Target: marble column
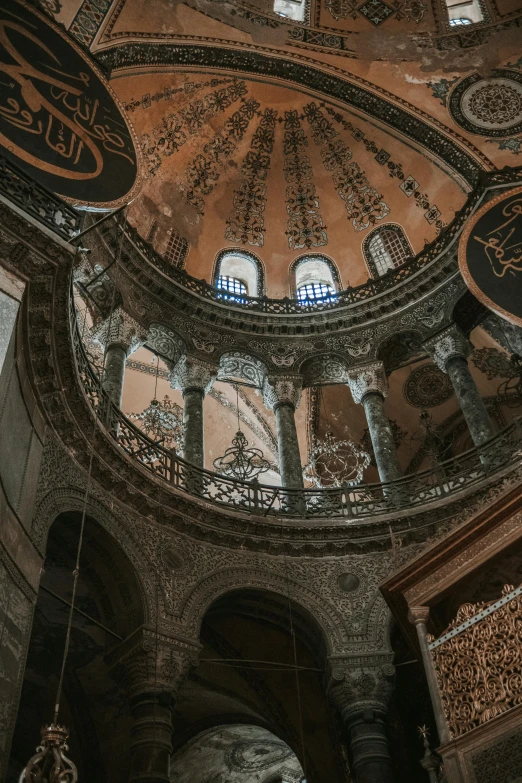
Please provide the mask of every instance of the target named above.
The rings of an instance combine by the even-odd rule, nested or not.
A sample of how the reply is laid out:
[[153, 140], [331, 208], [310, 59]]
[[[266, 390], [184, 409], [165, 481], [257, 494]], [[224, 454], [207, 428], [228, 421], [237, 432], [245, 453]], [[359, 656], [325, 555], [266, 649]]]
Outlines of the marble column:
[[479, 391], [468, 367], [467, 357], [471, 351], [470, 343], [456, 325], [452, 324], [441, 332], [424, 343], [424, 346], [439, 368], [449, 376], [475, 446], [479, 446], [492, 437], [494, 433], [490, 419]]
[[91, 336], [104, 347], [104, 366], [102, 387], [115, 405], [119, 408], [121, 404], [126, 362], [129, 355], [143, 345], [146, 340], [146, 334], [142, 327], [119, 306], [114, 311], [110, 316], [94, 328]]
[[447, 744], [450, 740], [450, 736], [436, 675], [435, 667], [433, 661], [428, 645], [427, 624], [429, 617], [429, 606], [421, 606], [419, 607], [410, 607], [408, 618], [416, 627], [422, 659], [428, 685], [431, 700], [440, 741], [442, 745]]
[[302, 467], [295, 421], [295, 411], [300, 401], [302, 389], [302, 379], [298, 376], [280, 376], [266, 379], [263, 388], [263, 395], [265, 403], [268, 409], [273, 409], [275, 414], [278, 444], [278, 452], [282, 486], [291, 489], [304, 489]]
[[510, 354], [516, 354], [522, 357], [522, 328], [509, 322], [495, 313], [491, 313], [482, 323], [481, 325], [490, 336]]
[[180, 642], [174, 639], [169, 640], [163, 632], [160, 636], [161, 642], [156, 645], [155, 630], [151, 628], [142, 628], [125, 640], [106, 657], [112, 675], [127, 692], [134, 722], [131, 733], [131, 742], [129, 750], [130, 764], [129, 783], [170, 783], [170, 759], [172, 752], [172, 711], [176, 695], [188, 675], [191, 667], [197, 664], [201, 645], [197, 642]]
[[217, 375], [217, 367], [198, 358], [185, 355], [179, 359], [171, 373], [170, 377], [171, 387], [181, 390], [184, 400], [184, 410], [183, 414], [184, 430], [184, 445], [183, 456], [186, 461], [199, 468], [204, 468], [204, 429], [203, 408], [205, 395], [210, 389]]
[[393, 783], [393, 772], [386, 727], [388, 704], [392, 694], [395, 669], [391, 663], [373, 667], [369, 664], [362, 669], [358, 667], [342, 668], [336, 661], [331, 663], [332, 671], [328, 687], [328, 693], [331, 700], [340, 713], [348, 734], [353, 764], [352, 775], [355, 779], [355, 783]]
[[354, 401], [358, 404], [362, 403], [365, 410], [370, 435], [381, 482], [388, 482], [393, 481], [401, 477], [402, 473], [391, 426], [384, 407], [384, 400], [387, 393], [387, 383], [384, 368], [382, 362], [375, 362], [350, 370], [348, 382]]

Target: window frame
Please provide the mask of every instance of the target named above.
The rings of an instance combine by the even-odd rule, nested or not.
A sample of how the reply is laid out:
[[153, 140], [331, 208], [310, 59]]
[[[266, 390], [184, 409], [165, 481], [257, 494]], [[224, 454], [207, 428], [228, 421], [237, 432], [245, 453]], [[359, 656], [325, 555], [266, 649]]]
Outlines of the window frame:
[[[214, 267], [212, 275], [212, 285], [217, 289], [217, 282], [220, 277], [230, 276], [242, 281], [246, 286], [247, 292], [244, 296], [251, 298], [263, 298], [265, 295], [265, 272], [263, 263], [260, 258], [253, 253], [242, 248], [231, 247], [233, 248], [224, 248], [217, 253], [214, 263]], [[229, 275], [228, 273], [222, 273], [222, 268], [223, 264], [228, 259], [240, 259], [250, 264], [254, 267], [254, 275], [257, 289], [254, 295], [249, 289], [248, 281], [242, 278], [240, 274]]]
[[[320, 253], [307, 253], [300, 256], [293, 261], [290, 267], [290, 284], [291, 296], [296, 299], [299, 299], [298, 290], [308, 283], [321, 283], [325, 285], [333, 285], [333, 293], [338, 294], [342, 289], [341, 278], [337, 267], [335, 263], [330, 257]], [[298, 284], [298, 272], [299, 268], [311, 262], [320, 262], [325, 264], [329, 271], [331, 281], [326, 279], [326, 277], [322, 280], [311, 280]]]
[[[363, 255], [371, 278], [376, 280], [393, 270], [399, 268], [411, 258], [415, 255], [407, 235], [402, 226], [396, 223], [386, 223], [375, 228], [369, 232], [363, 241], [362, 246]], [[401, 264], [395, 264], [392, 255], [391, 258], [393, 265], [387, 269], [384, 273], [379, 274], [375, 260], [370, 250], [370, 245], [375, 237], [388, 231], [396, 234], [401, 244], [405, 254]], [[390, 255], [389, 251], [381, 238], [385, 250]]]

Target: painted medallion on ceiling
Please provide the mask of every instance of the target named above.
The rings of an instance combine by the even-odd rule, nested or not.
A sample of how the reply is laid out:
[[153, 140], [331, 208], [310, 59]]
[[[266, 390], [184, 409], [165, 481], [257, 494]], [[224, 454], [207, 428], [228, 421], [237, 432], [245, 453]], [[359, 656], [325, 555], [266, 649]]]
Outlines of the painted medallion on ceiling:
[[448, 105], [451, 116], [459, 126], [471, 133], [492, 137], [501, 137], [510, 134], [516, 134], [522, 132], [522, 74], [516, 71], [507, 69], [497, 69], [490, 78], [482, 78], [477, 72], [458, 82], [451, 92]]
[[131, 130], [110, 87], [86, 55], [44, 16], [16, 0], [2, 0], [0, 8], [0, 151], [32, 178], [47, 188], [74, 202], [100, 207], [113, 207], [127, 202], [137, 190], [138, 159]]

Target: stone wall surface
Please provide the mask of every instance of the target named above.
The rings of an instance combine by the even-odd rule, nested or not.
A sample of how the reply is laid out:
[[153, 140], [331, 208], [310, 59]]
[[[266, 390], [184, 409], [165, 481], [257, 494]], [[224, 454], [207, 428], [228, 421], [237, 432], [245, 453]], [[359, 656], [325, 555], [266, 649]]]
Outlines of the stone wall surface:
[[[27, 532], [34, 510], [34, 502], [43, 446], [43, 429], [34, 426], [23, 396], [19, 374], [15, 358], [15, 335], [10, 333], [0, 378], [0, 510], [0, 779], [4, 779], [9, 745], [15, 719], [30, 634], [33, 611], [40, 574], [41, 559], [32, 544]], [[6, 298], [7, 303], [14, 303], [15, 310], [8, 304], [15, 319], [18, 301]], [[2, 307], [3, 295], [0, 291], [0, 325], [3, 317]], [[0, 333], [0, 353], [3, 346]]]

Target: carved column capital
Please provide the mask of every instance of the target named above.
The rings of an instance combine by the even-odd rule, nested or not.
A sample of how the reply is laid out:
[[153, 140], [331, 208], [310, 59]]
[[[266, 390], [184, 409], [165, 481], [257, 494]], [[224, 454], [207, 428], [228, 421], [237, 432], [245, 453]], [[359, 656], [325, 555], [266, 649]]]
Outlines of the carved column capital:
[[175, 365], [170, 375], [170, 381], [172, 388], [178, 389], [184, 394], [189, 390], [199, 389], [205, 394], [210, 390], [217, 376], [217, 366], [213, 364], [191, 356], [183, 355]]
[[423, 346], [432, 357], [434, 361], [443, 372], [447, 372], [446, 367], [448, 360], [455, 357], [467, 358], [471, 351], [471, 345], [465, 336], [454, 323], [433, 337], [424, 342]]
[[355, 403], [360, 404], [366, 394], [373, 393], [377, 393], [384, 397], [387, 395], [387, 382], [383, 362], [377, 361], [355, 368], [349, 370], [348, 379], [348, 383]]
[[421, 624], [426, 625], [429, 619], [430, 613], [430, 606], [414, 606], [409, 608], [408, 615], [408, 619], [412, 624], [416, 625]]
[[115, 345], [121, 346], [128, 356], [142, 346], [146, 341], [146, 332], [140, 324], [123, 310], [122, 306], [118, 306], [112, 313], [112, 314], [95, 327], [92, 331], [92, 338], [101, 344], [106, 351], [108, 347]]
[[116, 647], [105, 657], [112, 675], [125, 689], [131, 698], [140, 693], [153, 692], [163, 692], [175, 695], [187, 677], [192, 667], [197, 665], [201, 646], [199, 642], [174, 639], [159, 632], [157, 641], [155, 630], [143, 627], [139, 629]]
[[300, 375], [286, 375], [284, 376], [276, 376], [265, 378], [263, 386], [263, 399], [265, 404], [268, 409], [275, 409], [281, 405], [290, 405], [295, 409], [298, 407], [301, 397], [303, 381]]
[[395, 669], [391, 661], [393, 654], [379, 656], [379, 661], [364, 666], [351, 662], [334, 659], [330, 661], [330, 675], [327, 687], [328, 696], [341, 715], [344, 721], [349, 721], [363, 710], [376, 710], [383, 713], [387, 711], [389, 702], [393, 693]]

